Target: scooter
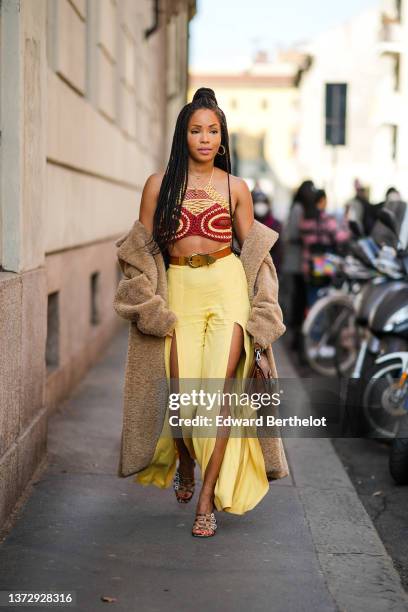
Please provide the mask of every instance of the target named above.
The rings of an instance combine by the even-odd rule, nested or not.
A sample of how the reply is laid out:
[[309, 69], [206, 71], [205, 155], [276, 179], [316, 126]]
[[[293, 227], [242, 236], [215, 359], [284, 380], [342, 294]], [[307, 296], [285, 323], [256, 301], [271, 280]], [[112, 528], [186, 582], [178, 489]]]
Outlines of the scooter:
[[379, 274], [373, 265], [378, 249], [370, 238], [361, 238], [356, 243], [352, 242], [349, 246], [349, 252], [345, 257], [329, 254], [325, 258], [334, 264], [336, 272], [330, 285], [319, 290], [319, 298], [310, 309], [302, 327], [304, 354], [311, 368], [320, 375], [327, 376], [345, 375], [352, 367], [359, 349], [358, 339], [355, 333], [355, 303], [357, 296], [367, 282]]
[[[397, 252], [393, 247], [383, 245], [375, 266], [389, 278], [384, 282], [375, 281], [362, 290], [357, 311], [357, 320], [360, 326], [364, 327], [364, 337], [347, 392], [346, 409], [350, 411], [348, 424], [352, 423], [352, 430], [355, 434], [376, 437], [394, 438], [402, 415], [400, 403], [395, 401], [395, 377], [400, 378], [401, 369], [400, 354], [408, 350], [408, 259], [406, 250]], [[393, 214], [388, 211], [381, 211], [382, 223], [393, 230], [397, 236], [397, 227]], [[391, 362], [384, 368], [382, 364], [386, 360]]]
[[405, 368], [405, 361], [404, 356], [408, 349], [408, 279], [392, 283], [392, 288], [381, 299], [371, 312], [368, 323], [368, 333], [371, 337], [371, 343], [367, 343], [367, 352], [365, 356], [370, 355], [371, 363], [367, 358], [363, 364], [362, 377], [366, 384], [361, 386], [363, 415], [374, 437], [394, 438], [398, 430], [400, 418], [405, 415], [405, 410], [401, 405], [408, 388], [405, 384], [404, 372]]
[[[389, 457], [389, 469], [392, 476], [397, 484], [405, 485], [408, 484], [408, 351], [391, 353], [378, 357], [375, 363], [381, 367], [376, 374], [377, 379], [390, 376], [392, 373], [396, 374], [395, 383], [393, 379], [389, 386], [384, 389], [382, 397], [382, 404], [385, 409], [391, 410], [393, 415], [399, 417], [397, 424], [394, 438], [392, 439]], [[404, 325], [407, 326], [407, 319]]]
[[[393, 244], [396, 239], [389, 227], [389, 214], [383, 211], [383, 206], [376, 206], [376, 222], [369, 236], [363, 236], [363, 225], [349, 219], [349, 225], [353, 238], [348, 245], [348, 253], [344, 258], [331, 254], [326, 255], [326, 259], [336, 270], [331, 283], [318, 291], [318, 299], [308, 312], [302, 327], [302, 340], [303, 353], [310, 367], [318, 374], [330, 377], [346, 377], [351, 375], [359, 379], [364, 360], [370, 356], [366, 353], [368, 316], [374, 306], [384, 293], [393, 289], [387, 284], [394, 278], [400, 278], [398, 266], [387, 260], [381, 268], [380, 243]], [[408, 229], [408, 211], [405, 202], [393, 202], [388, 205], [395, 222]]]

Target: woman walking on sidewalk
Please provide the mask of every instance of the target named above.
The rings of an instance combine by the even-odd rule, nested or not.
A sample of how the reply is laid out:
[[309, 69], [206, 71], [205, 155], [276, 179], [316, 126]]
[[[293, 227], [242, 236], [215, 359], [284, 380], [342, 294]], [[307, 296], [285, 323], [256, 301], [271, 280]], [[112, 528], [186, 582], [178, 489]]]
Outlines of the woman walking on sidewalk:
[[[163, 374], [172, 391], [181, 392], [187, 381], [198, 380], [205, 389], [212, 380], [224, 380], [224, 391], [229, 391], [234, 380], [243, 380], [248, 376], [255, 348], [261, 351], [261, 368], [266, 376], [277, 376], [271, 345], [285, 330], [279, 305], [276, 273], [269, 251], [279, 235], [255, 220], [250, 192], [244, 180], [231, 175], [227, 125], [224, 113], [218, 106], [213, 90], [201, 87], [181, 111], [177, 120], [169, 161], [165, 173], [151, 175], [144, 186], [139, 219], [125, 236], [116, 241], [119, 262], [125, 277], [119, 283], [114, 302], [116, 312], [131, 321], [126, 371], [123, 431], [118, 476], [136, 474], [135, 481], [164, 488], [172, 483], [178, 503], [190, 503], [195, 489], [194, 469], [196, 461], [201, 469], [202, 482], [192, 534], [199, 537], [213, 536], [217, 527], [214, 510], [241, 514], [253, 508], [267, 493], [270, 481], [289, 474], [281, 439], [277, 436], [266, 438], [247, 435], [245, 428], [235, 427], [233, 437], [225, 426], [210, 435], [197, 424], [187, 428], [174, 423], [174, 416], [206, 417], [209, 408], [200, 406], [192, 413], [179, 407], [176, 414], [167, 403], [167, 396], [155, 383]], [[222, 406], [215, 415], [229, 416], [231, 406]], [[240, 256], [232, 251], [234, 233]]]

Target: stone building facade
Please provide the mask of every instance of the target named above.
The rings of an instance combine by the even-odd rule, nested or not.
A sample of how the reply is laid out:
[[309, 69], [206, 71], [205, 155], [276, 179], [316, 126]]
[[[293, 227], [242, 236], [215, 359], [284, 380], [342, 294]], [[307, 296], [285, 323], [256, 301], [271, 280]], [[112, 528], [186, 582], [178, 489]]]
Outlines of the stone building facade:
[[1, 4], [0, 65], [1, 140], [0, 145], [0, 527], [2, 526], [35, 472], [46, 460], [47, 419], [59, 403], [71, 393], [121, 324], [111, 305], [119, 277], [114, 240], [131, 226], [137, 216], [143, 183], [149, 174], [163, 168], [169, 151], [171, 134], [179, 108], [186, 102], [189, 22], [196, 10], [194, 0], [3, 0]]

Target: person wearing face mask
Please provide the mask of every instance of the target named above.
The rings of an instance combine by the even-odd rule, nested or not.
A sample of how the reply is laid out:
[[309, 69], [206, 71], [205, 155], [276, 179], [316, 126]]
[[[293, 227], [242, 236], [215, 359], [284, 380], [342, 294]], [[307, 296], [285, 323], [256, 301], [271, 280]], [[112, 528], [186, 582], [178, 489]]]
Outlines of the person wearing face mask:
[[[260, 190], [258, 191], [253, 190], [252, 194], [254, 205], [254, 215], [255, 219], [277, 232], [280, 233], [282, 229], [282, 225], [273, 215], [270, 200], [267, 195]], [[281, 241], [278, 240], [274, 245], [270, 251], [272, 257], [275, 265], [278, 276], [279, 276], [283, 254]]]

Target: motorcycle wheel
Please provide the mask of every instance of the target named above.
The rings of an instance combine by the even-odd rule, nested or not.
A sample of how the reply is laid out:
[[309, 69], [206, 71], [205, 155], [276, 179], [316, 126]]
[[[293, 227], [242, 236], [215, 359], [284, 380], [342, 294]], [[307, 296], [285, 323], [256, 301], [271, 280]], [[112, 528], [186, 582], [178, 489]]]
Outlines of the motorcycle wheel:
[[333, 332], [335, 337], [335, 353], [334, 360], [337, 376], [342, 378], [346, 378], [350, 376], [354, 368], [357, 357], [360, 349], [361, 341], [359, 329], [356, 323], [355, 313], [353, 309], [344, 308], [344, 310], [338, 318]]
[[401, 366], [400, 362], [395, 362], [383, 366], [378, 369], [373, 369], [369, 381], [364, 385], [363, 398], [362, 402], [365, 418], [368, 424], [373, 437], [377, 437], [394, 438], [396, 434], [401, 417], [398, 413], [401, 409], [391, 404], [386, 398], [392, 386], [396, 384], [401, 375]]
[[408, 485], [408, 414], [400, 420], [398, 432], [397, 436], [392, 440], [389, 458], [389, 467], [390, 473], [395, 482], [400, 485]]
[[354, 317], [354, 310], [351, 300], [347, 295], [338, 293], [324, 297], [312, 306], [303, 325], [303, 341], [304, 355], [310, 367], [318, 374], [329, 377], [337, 376], [339, 367], [345, 371], [350, 368], [355, 356], [346, 355], [340, 366], [338, 358], [336, 361], [336, 338], [338, 334], [338, 330], [349, 317]]
[[[404, 415], [404, 410], [392, 400], [391, 390], [401, 376], [401, 364], [400, 360], [379, 364], [372, 363], [364, 368], [364, 384], [362, 392], [362, 408], [370, 437], [386, 439], [392, 439], [396, 436], [400, 422]], [[382, 354], [390, 354], [399, 351], [408, 351], [406, 339], [392, 337], [382, 341]]]

